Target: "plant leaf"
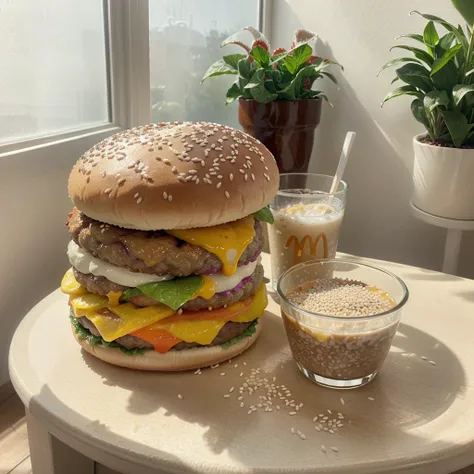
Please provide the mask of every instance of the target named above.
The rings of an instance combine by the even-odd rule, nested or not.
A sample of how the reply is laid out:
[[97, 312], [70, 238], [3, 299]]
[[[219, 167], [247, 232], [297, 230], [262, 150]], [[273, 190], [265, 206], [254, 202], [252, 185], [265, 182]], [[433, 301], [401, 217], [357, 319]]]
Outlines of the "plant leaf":
[[297, 61], [298, 67], [305, 63], [311, 58], [312, 52], [312, 48], [307, 44], [303, 44], [299, 46], [293, 51], [292, 57]]
[[462, 45], [458, 44], [457, 44], [445, 52], [441, 58], [437, 58], [433, 63], [432, 68], [430, 75], [432, 76], [435, 74], [448, 64], [456, 55], [460, 48], [462, 48]]
[[331, 73], [324, 71], [320, 73], [329, 78], [334, 84], [338, 84], [336, 77]]
[[247, 56], [248, 55], [240, 54], [230, 54], [232, 55], [227, 55], [223, 56], [223, 60], [228, 66], [232, 67], [237, 71], [238, 66], [238, 62], [242, 59], [246, 58]]
[[429, 76], [429, 71], [425, 67], [418, 64], [413, 64], [409, 63], [401, 67], [396, 70], [396, 75], [404, 82], [420, 89], [427, 92], [433, 89], [433, 86]]
[[269, 207], [267, 206], [252, 214], [255, 216], [255, 217], [262, 221], [272, 224], [274, 223], [274, 217]]
[[412, 39], [419, 42], [423, 44], [425, 44], [423, 36], [419, 34], [403, 34], [398, 36], [394, 39], [396, 40], [404, 38]]
[[270, 53], [260, 45], [256, 45], [250, 52], [250, 56], [257, 62], [258, 66], [263, 67], [267, 67], [270, 61]]
[[421, 98], [423, 95], [418, 89], [410, 85], [406, 85], [398, 88], [392, 91], [388, 94], [386, 96], [383, 100], [381, 105], [383, 106], [386, 102], [394, 98], [396, 98], [404, 95], [408, 95], [415, 96], [419, 98]]
[[195, 275], [182, 278], [175, 278], [171, 280], [164, 281], [145, 284], [125, 291], [122, 297], [126, 300], [138, 294], [144, 294], [157, 301], [175, 310], [179, 309], [184, 304], [192, 298], [194, 294], [201, 288], [204, 283], [204, 279], [200, 276]]
[[469, 26], [473, 27], [474, 21], [474, 5], [472, 0], [451, 0], [454, 6], [463, 17]]
[[231, 103], [235, 100], [243, 95], [239, 84], [239, 81], [235, 81], [232, 85], [228, 90], [226, 94], [226, 104], [230, 104]]
[[280, 91], [281, 96], [288, 100], [296, 100], [300, 93], [305, 80], [308, 79], [312, 81], [320, 77], [319, 66], [311, 66], [302, 69], [296, 74], [295, 78], [291, 81], [289, 85]]
[[420, 98], [418, 98], [413, 101], [412, 100], [411, 107], [412, 113], [413, 115], [416, 120], [424, 125], [427, 131], [430, 131], [430, 126], [428, 118], [426, 114], [426, 113], [423, 102]]
[[202, 82], [209, 78], [226, 74], [237, 74], [237, 70], [225, 63], [223, 59], [221, 59], [210, 66], [201, 81]]
[[465, 115], [458, 111], [445, 111], [441, 111], [441, 112], [453, 142], [455, 146], [459, 148], [464, 142], [467, 138], [469, 133], [474, 126], [474, 124], [469, 124]]
[[420, 13], [419, 11], [415, 10], [410, 12], [410, 15], [417, 14], [421, 16], [426, 19], [442, 25], [446, 30], [453, 33], [466, 50], [468, 49], [468, 41], [464, 34], [458, 31], [456, 27], [445, 20], [439, 17], [433, 15]]
[[285, 65], [288, 70], [291, 74], [295, 74], [298, 68], [298, 62], [293, 56], [289, 56], [289, 54], [285, 59]]
[[251, 74], [251, 68], [250, 61], [248, 57], [245, 58], [240, 60], [238, 63], [237, 67], [239, 75], [247, 80], [250, 80]]
[[437, 46], [443, 50], [448, 50], [451, 48], [452, 44], [455, 39], [455, 35], [451, 32], [443, 36], [440, 40]]
[[458, 69], [453, 61], [449, 61], [445, 66], [433, 75], [431, 77], [432, 82], [437, 89], [444, 90], [451, 90], [458, 82]]
[[377, 75], [378, 76], [379, 76], [381, 72], [390, 67], [403, 63], [412, 63], [423, 64], [419, 60], [415, 58], [405, 57], [399, 57], [401, 58], [396, 58], [387, 62], [380, 70]]
[[430, 113], [438, 107], [443, 106], [447, 108], [449, 105], [449, 98], [445, 90], [439, 91], [435, 90], [430, 92], [424, 97], [423, 102], [425, 109]]
[[434, 60], [428, 53], [418, 48], [413, 47], [405, 45], [396, 45], [389, 49], [391, 51], [394, 49], [403, 49], [412, 52], [416, 58], [427, 64], [430, 68]]
[[423, 36], [424, 42], [428, 47], [428, 48], [431, 52], [433, 57], [434, 57], [434, 50], [436, 46], [439, 42], [439, 36], [436, 29], [434, 24], [433, 21], [429, 21], [426, 26], [424, 30]]
[[253, 99], [260, 103], [264, 104], [276, 99], [278, 94], [268, 91], [265, 87], [264, 79], [265, 75], [265, 71], [262, 67], [256, 70], [248, 84], [245, 87], [245, 89], [250, 90], [250, 93]]
[[462, 100], [466, 95], [474, 92], [474, 85], [469, 85], [459, 84], [453, 87], [453, 96], [455, 105], [458, 106]]

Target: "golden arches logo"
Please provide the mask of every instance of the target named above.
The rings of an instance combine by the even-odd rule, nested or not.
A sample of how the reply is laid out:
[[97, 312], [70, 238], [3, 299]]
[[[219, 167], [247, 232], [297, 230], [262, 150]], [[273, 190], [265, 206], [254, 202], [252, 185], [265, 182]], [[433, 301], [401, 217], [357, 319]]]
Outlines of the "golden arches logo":
[[325, 233], [320, 233], [315, 240], [309, 235], [305, 235], [301, 241], [301, 243], [295, 235], [290, 236], [287, 241], [285, 245], [286, 249], [290, 248], [293, 243], [294, 245], [294, 261], [296, 262], [297, 259], [302, 256], [306, 243], [308, 243], [310, 247], [310, 255], [315, 258], [318, 244], [321, 239], [323, 243], [323, 258], [328, 258], [328, 248], [327, 237]]

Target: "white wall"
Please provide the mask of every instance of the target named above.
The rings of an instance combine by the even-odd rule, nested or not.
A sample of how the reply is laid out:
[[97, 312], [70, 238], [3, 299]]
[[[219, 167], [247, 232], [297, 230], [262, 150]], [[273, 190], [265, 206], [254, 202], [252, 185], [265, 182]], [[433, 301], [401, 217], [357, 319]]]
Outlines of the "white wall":
[[[106, 135], [103, 133], [78, 140], [71, 140], [55, 147], [53, 153], [50, 148], [40, 148], [31, 153], [0, 157], [0, 386], [8, 380], [7, 362], [9, 345], [15, 329], [27, 311], [46, 295], [57, 287], [67, 267], [66, 248], [69, 238], [65, 224], [72, 204], [67, 195], [67, 179], [71, 168], [82, 153]], [[54, 344], [54, 340], [44, 341], [45, 346]]]
[[[322, 121], [318, 131], [311, 171], [330, 174], [335, 172], [339, 151], [346, 131], [355, 130], [358, 135], [352, 158], [345, 177], [350, 186], [349, 202], [341, 240], [341, 250], [356, 254], [387, 259], [440, 270], [446, 231], [420, 222], [411, 216], [409, 206], [413, 157], [411, 141], [413, 136], [423, 130], [421, 126], [412, 119], [409, 99], [400, 99], [386, 104], [382, 110], [380, 103], [387, 92], [391, 90], [390, 82], [394, 74], [387, 70], [377, 79], [377, 73], [382, 65], [397, 54], [388, 52], [396, 36], [404, 33], [420, 33], [425, 25], [424, 20], [415, 16], [409, 17], [409, 12], [415, 9], [440, 16], [455, 22], [462, 21], [448, 0], [273, 0], [273, 14], [270, 21], [271, 41], [272, 47], [289, 47], [295, 28], [307, 28], [319, 34], [320, 40], [316, 54], [334, 59], [345, 66], [345, 72], [340, 77], [340, 91], [328, 84], [324, 86], [334, 107], [325, 106]], [[459, 274], [474, 279], [474, 232], [464, 236]]]

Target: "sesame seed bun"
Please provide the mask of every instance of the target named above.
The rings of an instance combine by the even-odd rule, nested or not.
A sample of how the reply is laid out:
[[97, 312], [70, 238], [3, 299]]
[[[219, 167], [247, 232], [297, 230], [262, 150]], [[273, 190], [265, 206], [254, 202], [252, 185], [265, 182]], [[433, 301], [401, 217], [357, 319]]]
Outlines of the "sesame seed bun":
[[172, 350], [164, 354], [153, 351], [147, 351], [142, 355], [129, 355], [125, 354], [118, 348], [108, 348], [100, 344], [90, 345], [88, 341], [84, 339], [80, 339], [72, 326], [73, 334], [77, 342], [90, 354], [102, 360], [111, 364], [135, 370], [154, 371], [183, 371], [206, 367], [223, 362], [240, 354], [253, 345], [259, 336], [263, 325], [262, 318], [260, 318], [255, 333], [248, 337], [242, 339], [225, 350], [220, 346], [215, 346], [200, 348], [185, 349], [180, 351]]
[[212, 226], [236, 220], [251, 214], [269, 203], [279, 188], [278, 168], [272, 155], [259, 141], [243, 132], [221, 125], [203, 122], [173, 122], [147, 125], [118, 133], [104, 140], [84, 154], [75, 165], [69, 177], [69, 194], [76, 207], [90, 217], [103, 222], [127, 228], [144, 230], [177, 229]]

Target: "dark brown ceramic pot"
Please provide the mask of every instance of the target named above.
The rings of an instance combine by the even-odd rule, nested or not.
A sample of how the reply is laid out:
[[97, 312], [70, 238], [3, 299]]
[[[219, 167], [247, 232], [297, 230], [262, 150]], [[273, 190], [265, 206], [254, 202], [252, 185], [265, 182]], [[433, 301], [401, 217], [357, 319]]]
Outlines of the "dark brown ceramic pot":
[[245, 132], [258, 139], [271, 151], [275, 158], [281, 173], [300, 172], [307, 172], [311, 156], [314, 139], [314, 132], [320, 121], [322, 103], [322, 99], [312, 99], [293, 101], [280, 100], [262, 104], [256, 101], [240, 98], [239, 103], [239, 121]]

